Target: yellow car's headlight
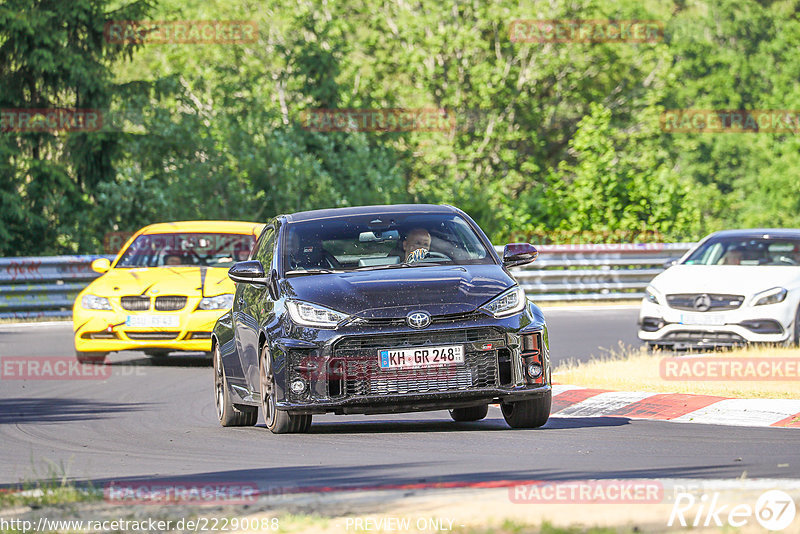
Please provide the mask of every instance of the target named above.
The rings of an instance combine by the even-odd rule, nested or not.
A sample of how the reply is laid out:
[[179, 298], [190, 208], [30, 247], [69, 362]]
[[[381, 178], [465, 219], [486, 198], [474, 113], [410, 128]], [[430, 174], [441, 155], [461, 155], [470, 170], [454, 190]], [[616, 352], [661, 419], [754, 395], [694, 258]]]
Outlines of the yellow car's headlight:
[[228, 294], [224, 294], [212, 297], [206, 297], [202, 299], [198, 307], [199, 310], [216, 310], [233, 308], [232, 307], [234, 295], [230, 293]]
[[81, 305], [84, 309], [95, 310], [112, 310], [109, 299], [105, 297], [103, 297], [87, 294], [82, 297], [81, 301]]

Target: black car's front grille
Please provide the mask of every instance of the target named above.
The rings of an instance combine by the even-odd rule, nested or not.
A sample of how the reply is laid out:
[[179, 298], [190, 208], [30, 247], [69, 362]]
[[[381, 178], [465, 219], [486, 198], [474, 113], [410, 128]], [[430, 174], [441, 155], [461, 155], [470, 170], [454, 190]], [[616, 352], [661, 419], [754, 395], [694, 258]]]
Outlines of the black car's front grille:
[[739, 308], [744, 300], [744, 296], [740, 295], [718, 294], [672, 294], [666, 296], [667, 304], [672, 308], [690, 311], [718, 311], [731, 310]]
[[[332, 375], [339, 379], [331, 395], [355, 396], [458, 391], [498, 386], [497, 350], [476, 350], [471, 344], [481, 342], [502, 341], [504, 335], [495, 329], [483, 328], [419, 332], [374, 336], [358, 336], [345, 338], [336, 343], [333, 357], [338, 369]], [[381, 369], [379, 365], [378, 350], [388, 348], [404, 348], [463, 343], [465, 350], [464, 363], [439, 367], [428, 367], [408, 369]]]
[[130, 311], [144, 311], [150, 309], [150, 298], [145, 296], [135, 295], [137, 296], [125, 296], [121, 297], [121, 305], [123, 309]]
[[186, 296], [158, 296], [155, 300], [155, 309], [158, 311], [177, 311], [182, 309], [186, 306], [187, 298]]

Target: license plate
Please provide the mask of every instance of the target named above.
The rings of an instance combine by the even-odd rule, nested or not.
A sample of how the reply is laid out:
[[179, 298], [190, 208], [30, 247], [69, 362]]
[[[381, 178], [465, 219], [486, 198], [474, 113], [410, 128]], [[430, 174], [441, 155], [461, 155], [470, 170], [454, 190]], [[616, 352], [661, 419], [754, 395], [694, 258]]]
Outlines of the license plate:
[[378, 351], [380, 369], [395, 369], [425, 367], [437, 367], [455, 364], [464, 363], [464, 349], [462, 345], [421, 347], [405, 349], [383, 349]]
[[129, 315], [126, 319], [126, 326], [131, 327], [144, 327], [148, 328], [159, 327], [179, 327], [180, 321], [179, 315]]
[[725, 318], [723, 314], [713, 313], [683, 313], [680, 318], [680, 323], [686, 325], [697, 325], [720, 326], [725, 325]]

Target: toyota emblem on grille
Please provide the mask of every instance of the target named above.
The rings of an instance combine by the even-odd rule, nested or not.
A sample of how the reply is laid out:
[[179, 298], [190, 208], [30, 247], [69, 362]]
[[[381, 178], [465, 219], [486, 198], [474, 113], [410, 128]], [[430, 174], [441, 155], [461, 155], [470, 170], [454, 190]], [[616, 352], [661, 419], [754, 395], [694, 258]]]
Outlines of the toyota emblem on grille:
[[703, 294], [696, 297], [694, 301], [694, 308], [699, 311], [703, 312], [709, 310], [711, 307], [711, 300], [708, 294]]
[[421, 329], [427, 327], [431, 322], [431, 316], [426, 312], [415, 312], [408, 314], [406, 320], [408, 325], [413, 328]]

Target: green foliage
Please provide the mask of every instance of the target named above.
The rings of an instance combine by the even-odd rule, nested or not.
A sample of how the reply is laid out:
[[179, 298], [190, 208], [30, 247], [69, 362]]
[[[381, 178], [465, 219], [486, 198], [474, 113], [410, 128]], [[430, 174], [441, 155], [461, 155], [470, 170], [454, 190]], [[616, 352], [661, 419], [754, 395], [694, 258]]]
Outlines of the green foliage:
[[[344, 2], [257, 0], [6, 0], [0, 7], [0, 108], [80, 107], [104, 109], [121, 119], [97, 132], [47, 133], [0, 132], [0, 255], [101, 251], [103, 234], [165, 220], [218, 218], [263, 221], [278, 213], [325, 207], [404, 202], [449, 203], [463, 208], [497, 241], [528, 239], [536, 242], [693, 240], [722, 227], [800, 226], [800, 142], [794, 135], [664, 133], [658, 119], [666, 109], [800, 109], [800, 1], [700, 0], [638, 1], [560, 0], [552, 2], [378, 2], [371, 0]], [[106, 20], [253, 20], [259, 27], [257, 42], [238, 44], [107, 44], [102, 37]], [[598, 42], [544, 43], [511, 41], [510, 26], [515, 19], [655, 20], [664, 22], [664, 41], [645, 43]], [[315, 132], [303, 127], [302, 113], [314, 109], [446, 108], [456, 125], [448, 132]]]

